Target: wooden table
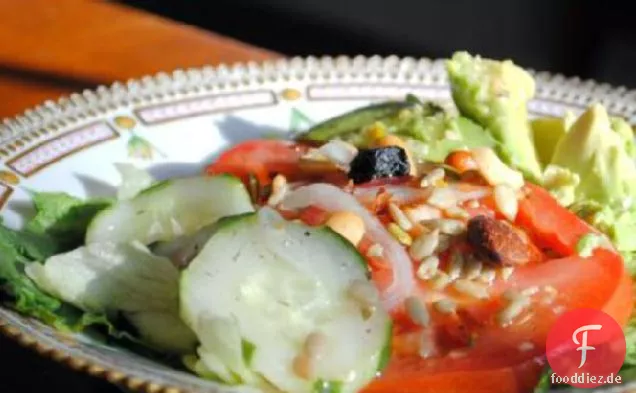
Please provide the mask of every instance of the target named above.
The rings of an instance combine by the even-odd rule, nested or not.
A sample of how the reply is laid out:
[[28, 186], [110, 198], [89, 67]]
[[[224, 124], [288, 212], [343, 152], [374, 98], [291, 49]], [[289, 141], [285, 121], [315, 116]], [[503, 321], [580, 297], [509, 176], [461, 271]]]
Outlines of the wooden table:
[[[0, 118], [15, 115], [46, 100], [118, 80], [122, 81], [161, 71], [170, 71], [178, 68], [252, 60], [259, 61], [279, 56], [271, 52], [250, 46], [221, 36], [110, 3], [74, 0], [0, 0]], [[81, 393], [122, 393], [117, 388], [105, 382], [71, 371], [52, 361], [41, 357], [0, 336], [0, 353], [3, 365], [0, 369], [0, 393], [46, 393], [50, 392]]]
[[278, 56], [272, 52], [244, 44], [231, 39], [115, 4], [84, 0], [0, 0], [0, 118], [14, 115], [47, 99], [54, 99], [66, 94], [103, 84], [108, 84], [162, 71], [171, 71], [178, 68], [252, 60], [259, 61]]

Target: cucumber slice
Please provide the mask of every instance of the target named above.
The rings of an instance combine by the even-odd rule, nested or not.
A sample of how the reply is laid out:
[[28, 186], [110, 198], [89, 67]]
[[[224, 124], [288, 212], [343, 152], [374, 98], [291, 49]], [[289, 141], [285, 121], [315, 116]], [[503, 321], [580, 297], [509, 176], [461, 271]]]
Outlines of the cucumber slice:
[[158, 183], [143, 191], [130, 200], [122, 200], [97, 215], [90, 224], [86, 236], [86, 243], [109, 242], [125, 242], [138, 241], [145, 245], [158, 241], [168, 241], [180, 236], [194, 233], [201, 228], [213, 223], [223, 216], [234, 215], [254, 210], [248, 194], [240, 180], [228, 175], [217, 175], [174, 179]]
[[385, 363], [390, 339], [390, 318], [383, 309], [376, 289], [368, 277], [364, 259], [348, 241], [328, 228], [313, 228], [297, 223], [287, 222], [275, 211], [266, 207], [257, 212], [223, 219], [217, 225], [217, 230], [182, 274], [180, 282], [181, 317], [200, 339], [198, 368], [227, 382], [257, 385], [263, 380], [282, 391], [295, 393], [310, 392], [329, 381], [343, 393], [356, 391], [367, 384]]

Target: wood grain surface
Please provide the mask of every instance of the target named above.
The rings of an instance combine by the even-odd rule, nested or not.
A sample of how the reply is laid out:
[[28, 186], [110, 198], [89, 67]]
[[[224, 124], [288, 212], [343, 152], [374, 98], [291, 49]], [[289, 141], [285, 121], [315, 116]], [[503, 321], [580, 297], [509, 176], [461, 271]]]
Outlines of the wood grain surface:
[[[246, 61], [260, 61], [278, 56], [274, 53], [205, 31], [184, 25], [112, 3], [74, 0], [0, 0], [0, 119], [21, 113], [26, 109], [48, 100], [81, 90], [158, 72], [197, 66]], [[0, 393], [30, 393], [53, 392], [78, 393], [122, 393], [120, 389], [106, 382], [73, 371], [20, 346], [11, 340], [0, 335], [0, 354], [4, 362], [0, 370]]]
[[64, 94], [113, 82], [180, 68], [274, 58], [277, 54], [244, 43], [113, 3], [83, 0], [0, 0], [0, 118], [16, 114], [47, 99], [54, 99]]

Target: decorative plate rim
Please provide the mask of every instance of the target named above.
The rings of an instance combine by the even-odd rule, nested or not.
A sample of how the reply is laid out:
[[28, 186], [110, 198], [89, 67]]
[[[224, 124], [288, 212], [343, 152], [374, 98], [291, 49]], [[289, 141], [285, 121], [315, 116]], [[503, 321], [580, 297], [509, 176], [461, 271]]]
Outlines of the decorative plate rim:
[[[258, 87], [268, 83], [311, 81], [320, 78], [336, 81], [347, 76], [376, 76], [380, 79], [403, 80], [409, 84], [428, 81], [441, 86], [448, 85], [444, 65], [445, 59], [439, 59], [390, 56], [361, 56], [314, 56], [283, 58], [260, 62], [249, 61], [180, 69], [169, 72], [162, 72], [97, 87], [46, 101], [19, 114], [4, 118], [0, 124], [0, 146], [6, 145], [17, 139], [38, 131], [47, 134], [72, 127], [78, 123], [88, 123], [116, 110], [128, 107], [155, 104], [179, 98], [186, 98], [249, 87]], [[624, 86], [598, 82], [593, 79], [587, 79], [525, 68], [533, 75], [537, 84], [536, 98], [583, 107], [595, 102], [603, 103], [611, 113], [625, 117], [632, 125], [636, 124], [636, 89], [629, 89]], [[153, 393], [185, 393], [190, 391], [179, 387], [161, 385], [150, 380], [127, 374], [113, 367], [104, 367], [45, 344], [29, 333], [21, 330], [10, 321], [0, 318], [0, 332], [24, 346], [65, 365], [76, 371], [84, 372], [132, 390]], [[604, 393], [618, 393], [631, 387], [627, 384], [620, 387], [598, 390]]]

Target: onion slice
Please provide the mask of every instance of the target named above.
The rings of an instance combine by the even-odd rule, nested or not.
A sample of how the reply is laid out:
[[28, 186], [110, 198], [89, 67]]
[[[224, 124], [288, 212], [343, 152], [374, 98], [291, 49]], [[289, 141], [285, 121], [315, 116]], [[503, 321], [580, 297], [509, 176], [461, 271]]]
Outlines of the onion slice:
[[349, 211], [358, 215], [364, 222], [367, 233], [375, 243], [380, 244], [385, 251], [393, 273], [392, 283], [382, 295], [382, 300], [385, 307], [389, 311], [402, 304], [405, 299], [413, 293], [415, 282], [411, 259], [404, 248], [389, 234], [380, 221], [360, 204], [355, 197], [335, 186], [329, 184], [319, 183], [301, 187], [287, 194], [281, 205], [282, 209], [291, 210], [300, 209], [309, 206], [315, 206], [331, 212], [336, 211]]
[[[431, 195], [435, 188], [431, 187], [422, 188], [418, 187], [395, 185], [388, 185], [384, 186], [360, 187], [354, 188], [353, 195], [363, 204], [369, 204], [374, 201], [379, 191], [383, 189], [391, 195], [391, 201], [399, 205], [421, 202], [425, 202]], [[464, 184], [460, 185], [452, 184], [439, 189], [447, 190], [446, 192], [453, 195], [453, 199], [457, 204], [465, 201], [484, 198], [492, 193], [491, 187]]]

